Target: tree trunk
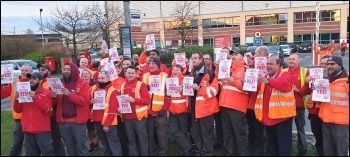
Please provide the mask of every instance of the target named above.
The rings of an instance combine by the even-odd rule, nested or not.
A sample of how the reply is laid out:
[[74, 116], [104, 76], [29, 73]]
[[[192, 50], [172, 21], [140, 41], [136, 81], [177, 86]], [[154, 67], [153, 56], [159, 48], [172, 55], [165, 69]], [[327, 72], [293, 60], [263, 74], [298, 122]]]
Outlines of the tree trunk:
[[72, 62], [77, 64], [78, 66], [78, 57], [76, 43], [76, 35], [74, 31], [73, 32], [72, 36], [73, 34], [73, 49], [72, 58]]

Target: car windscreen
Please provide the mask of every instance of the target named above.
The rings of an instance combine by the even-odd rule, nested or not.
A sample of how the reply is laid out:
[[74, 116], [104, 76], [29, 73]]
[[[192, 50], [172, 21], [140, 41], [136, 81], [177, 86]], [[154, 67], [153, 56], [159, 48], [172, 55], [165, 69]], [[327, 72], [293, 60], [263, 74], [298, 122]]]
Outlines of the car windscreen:
[[289, 49], [289, 46], [287, 45], [281, 45], [281, 48], [284, 49]]
[[279, 49], [279, 46], [269, 46], [268, 49], [268, 51], [277, 51], [278, 53]]
[[311, 46], [311, 44], [309, 43], [302, 43], [299, 45], [304, 46]]
[[21, 65], [27, 64], [31, 66], [33, 70], [34, 69], [39, 69], [37, 67], [37, 63], [32, 61], [16, 61], [17, 64], [21, 67], [23, 66]]
[[251, 51], [255, 51], [257, 47], [258, 46], [251, 46], [247, 48], [246, 51], [251, 52]]

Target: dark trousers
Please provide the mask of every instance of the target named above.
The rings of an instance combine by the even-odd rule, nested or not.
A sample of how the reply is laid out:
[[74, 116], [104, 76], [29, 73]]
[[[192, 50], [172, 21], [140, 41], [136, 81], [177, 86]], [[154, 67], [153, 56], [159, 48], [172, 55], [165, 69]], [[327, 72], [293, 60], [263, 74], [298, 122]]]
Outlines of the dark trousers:
[[188, 118], [190, 114], [188, 113], [183, 113], [175, 115], [171, 113], [169, 113], [169, 131], [172, 136], [178, 144], [180, 147], [180, 155], [189, 155], [190, 151], [191, 150], [193, 146], [189, 139], [187, 134], [188, 132]]
[[324, 156], [323, 148], [323, 144], [322, 129], [322, 120], [317, 116], [319, 115], [314, 115], [309, 113], [309, 114], [308, 118], [310, 119], [311, 129], [315, 138], [316, 142], [315, 145], [318, 156]]
[[214, 114], [215, 126], [216, 137], [215, 144], [218, 145], [223, 145], [224, 140], [223, 137], [223, 128], [222, 124], [221, 111], [218, 112]]
[[212, 156], [213, 154], [213, 138], [214, 120], [213, 115], [201, 118], [195, 118], [195, 113], [192, 112], [191, 115], [191, 125], [192, 123], [191, 133], [194, 140], [196, 156]]
[[132, 120], [124, 119], [125, 129], [128, 140], [128, 149], [130, 150], [129, 153], [130, 156], [138, 156], [140, 151], [140, 155], [143, 156], [149, 156], [149, 150], [147, 128], [147, 122], [146, 118], [144, 118], [141, 120], [134, 119]]
[[103, 125], [100, 123], [96, 123], [95, 127], [97, 132], [97, 134], [101, 142], [104, 147], [104, 156], [122, 156], [122, 148], [121, 143], [119, 139], [117, 126], [111, 125], [108, 132], [105, 132], [103, 129]]
[[305, 121], [305, 109], [303, 108], [297, 108], [297, 114], [294, 118], [295, 124], [297, 129], [297, 133], [298, 141], [297, 139], [298, 150], [299, 154], [306, 154], [307, 150], [307, 143], [305, 134], [305, 130], [304, 128], [306, 124]]
[[291, 156], [292, 144], [292, 130], [293, 118], [290, 118], [286, 120], [272, 126], [267, 126], [265, 125], [266, 132], [267, 146], [267, 155], [272, 156]]
[[341, 48], [341, 56], [344, 56], [345, 54], [346, 48]]
[[323, 141], [324, 155], [327, 156], [348, 156], [349, 150], [349, 124], [344, 125], [329, 123], [324, 123], [323, 121], [322, 125]]
[[[169, 136], [167, 122], [167, 115], [165, 114], [161, 116], [148, 116], [147, 121], [147, 129], [149, 148], [149, 155], [151, 156], [155, 156], [157, 155], [162, 156], [166, 156], [168, 151], [168, 140]], [[158, 144], [158, 149], [159, 151], [157, 151], [155, 141], [155, 136], [157, 136]]]
[[24, 135], [22, 131], [21, 121], [19, 120], [15, 120], [15, 125], [13, 133], [13, 140], [12, 145], [11, 147], [9, 156], [21, 156], [22, 150], [24, 139]]
[[70, 156], [89, 156], [88, 147], [87, 149], [86, 143], [87, 139], [86, 134], [86, 123], [81, 124], [69, 122], [64, 122], [60, 124], [61, 131], [61, 135], [65, 144], [67, 148], [67, 155]]
[[128, 139], [126, 135], [125, 129], [125, 125], [120, 116], [117, 116], [118, 120], [118, 124], [117, 126], [119, 139], [122, 147], [122, 155], [125, 156], [129, 156], [128, 143]]
[[41, 156], [39, 155], [46, 156], [54, 156], [53, 149], [53, 143], [52, 139], [51, 132], [43, 132], [41, 133], [24, 133], [25, 148], [26, 152], [26, 156]]
[[54, 116], [50, 118], [51, 124], [51, 133], [53, 144], [52, 142], [54, 154], [56, 156], [66, 156], [66, 152], [63, 144], [61, 136], [60, 127], [56, 120], [55, 116]]
[[246, 122], [245, 113], [233, 109], [222, 107], [220, 108], [222, 117], [224, 140], [224, 144], [227, 150], [227, 155], [230, 156], [245, 156], [247, 151], [247, 126]]
[[265, 149], [266, 143], [266, 138], [264, 125], [257, 120], [253, 109], [248, 109], [246, 113], [246, 118], [248, 126], [248, 137], [249, 145], [254, 147], [254, 155], [257, 156], [264, 156], [266, 151]]

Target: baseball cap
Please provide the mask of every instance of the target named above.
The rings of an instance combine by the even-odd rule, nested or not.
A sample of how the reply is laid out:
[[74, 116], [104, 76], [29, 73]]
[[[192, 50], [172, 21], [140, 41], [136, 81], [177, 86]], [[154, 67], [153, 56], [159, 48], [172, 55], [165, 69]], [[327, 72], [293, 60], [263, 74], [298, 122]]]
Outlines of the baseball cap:
[[242, 55], [243, 57], [244, 55], [244, 51], [243, 53], [240, 49], [236, 48], [234, 50], [233, 48], [233, 53], [238, 53]]
[[31, 74], [29, 73], [25, 76], [28, 78], [39, 78], [41, 81], [43, 79], [43, 75], [39, 72], [34, 72]]
[[48, 65], [44, 64], [37, 64], [37, 68], [39, 69], [41, 67], [50, 71], [51, 71], [51, 69]]

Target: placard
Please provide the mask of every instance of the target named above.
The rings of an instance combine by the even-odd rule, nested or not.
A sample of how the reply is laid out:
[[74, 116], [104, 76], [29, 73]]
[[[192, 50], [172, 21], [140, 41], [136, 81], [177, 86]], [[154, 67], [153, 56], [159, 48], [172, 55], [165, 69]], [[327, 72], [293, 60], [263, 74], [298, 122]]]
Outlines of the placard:
[[94, 95], [95, 103], [93, 103], [93, 110], [104, 110], [106, 105], [106, 91], [104, 90], [97, 90], [99, 91], [94, 91]]
[[315, 88], [312, 93], [312, 101], [325, 102], [330, 102], [330, 93], [329, 80], [327, 79], [316, 79], [313, 84]]
[[258, 86], [257, 80], [259, 72], [259, 70], [257, 69], [246, 69], [245, 80], [243, 86], [243, 90], [247, 91], [251, 91], [256, 92], [257, 90], [257, 84]]
[[13, 71], [13, 64], [5, 64], [1, 65], [1, 84], [6, 84], [13, 83], [14, 76]]
[[161, 79], [160, 75], [151, 75], [149, 79], [149, 83], [150, 89], [149, 93], [164, 93], [164, 89], [161, 89]]
[[227, 77], [230, 77], [230, 75], [232, 60], [221, 60], [219, 64], [219, 68], [218, 79], [223, 79]]
[[192, 87], [194, 81], [194, 77], [184, 77], [183, 82], [183, 95], [190, 96], [194, 96], [194, 91]]
[[182, 66], [184, 69], [186, 66], [186, 57], [185, 53], [174, 53], [174, 57], [176, 62], [176, 64], [178, 64]]
[[17, 91], [19, 94], [19, 95], [18, 99], [19, 103], [29, 102], [33, 102], [33, 100], [31, 96], [29, 96], [29, 93], [31, 90], [30, 82], [17, 82]]
[[56, 93], [57, 94], [63, 94], [61, 90], [63, 87], [64, 89], [64, 87], [61, 80], [58, 78], [47, 78], [47, 80], [52, 91]]
[[155, 41], [155, 37], [154, 34], [150, 34], [146, 36], [146, 51], [148, 51], [156, 49]]
[[267, 58], [265, 57], [254, 57], [255, 63], [255, 69], [258, 69], [261, 74], [262, 72], [265, 76], [267, 73], [266, 67], [267, 63]]
[[132, 113], [131, 106], [129, 101], [127, 101], [127, 98], [130, 96], [128, 95], [118, 95], [117, 98], [121, 112], [122, 112], [122, 114], [128, 113]]
[[177, 78], [166, 78], [166, 91], [168, 96], [174, 95], [179, 93], [176, 91], [177, 86], [178, 88], [179, 86], [179, 79]]

